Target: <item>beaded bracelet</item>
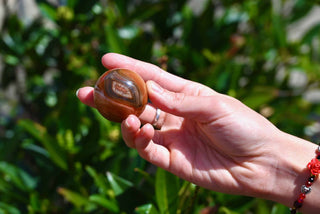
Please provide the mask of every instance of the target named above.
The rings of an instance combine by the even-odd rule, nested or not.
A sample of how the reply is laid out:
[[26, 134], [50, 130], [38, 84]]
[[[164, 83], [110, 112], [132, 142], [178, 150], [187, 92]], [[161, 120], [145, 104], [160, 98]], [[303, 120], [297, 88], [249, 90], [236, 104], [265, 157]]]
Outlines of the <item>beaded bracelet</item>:
[[319, 145], [316, 151], [316, 157], [314, 158], [308, 163], [307, 168], [309, 169], [310, 173], [310, 175], [307, 181], [304, 185], [301, 186], [301, 191], [297, 200], [295, 200], [292, 208], [290, 208], [291, 214], [296, 214], [297, 210], [302, 207], [304, 199], [305, 199], [306, 195], [307, 194], [311, 192], [311, 186], [313, 183], [317, 178], [320, 173], [320, 147]]

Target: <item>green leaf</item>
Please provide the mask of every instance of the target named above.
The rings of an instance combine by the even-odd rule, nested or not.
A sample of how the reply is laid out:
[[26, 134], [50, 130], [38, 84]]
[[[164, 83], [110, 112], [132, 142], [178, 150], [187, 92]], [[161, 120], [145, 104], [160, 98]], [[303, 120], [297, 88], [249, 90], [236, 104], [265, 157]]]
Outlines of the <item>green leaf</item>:
[[106, 26], [106, 38], [109, 49], [109, 51], [113, 52], [122, 53], [124, 54], [125, 53], [124, 49], [123, 42], [118, 34], [117, 30], [112, 26], [108, 25], [109, 26]]
[[48, 152], [48, 151], [43, 148], [39, 146], [34, 144], [27, 141], [26, 141], [22, 144], [22, 148], [27, 149], [25, 150], [29, 150], [39, 154], [47, 158], [51, 157], [50, 156]]
[[9, 214], [20, 214], [20, 211], [15, 207], [11, 205], [1, 202], [0, 203], [0, 213]]
[[32, 177], [24, 171], [21, 169], [17, 167], [6, 162], [2, 161], [1, 163], [0, 161], [0, 173], [2, 173], [6, 179], [7, 182], [12, 182], [15, 186], [24, 191], [28, 191], [32, 190], [36, 187], [37, 181], [36, 179]]
[[140, 206], [135, 209], [135, 213], [138, 214], [157, 214], [159, 213], [153, 204], [147, 204]]
[[64, 198], [75, 206], [79, 208], [84, 208], [87, 210], [92, 210], [96, 208], [96, 206], [86, 197], [78, 193], [65, 188], [58, 188], [58, 193], [61, 194]]
[[314, 37], [315, 38], [319, 36], [320, 28], [320, 24], [318, 24], [313, 27], [307, 32], [305, 34], [302, 39], [302, 43], [311, 43]]
[[6, 193], [11, 191], [11, 187], [9, 183], [6, 181], [2, 179], [0, 179], [0, 190], [1, 192], [5, 192]]
[[[135, 9], [135, 11], [131, 14], [130, 19], [141, 20], [148, 20], [152, 19], [152, 15], [153, 16], [160, 12], [163, 8], [164, 7], [160, 4], [150, 4], [144, 3], [143, 5]], [[124, 4], [126, 4], [125, 2]]]
[[139, 168], [134, 168], [134, 171], [142, 175], [145, 180], [151, 185], [154, 186], [155, 183], [153, 177], [147, 172]]
[[263, 87], [264, 88], [259, 87], [255, 89], [254, 88], [252, 92], [242, 99], [242, 101], [243, 103], [251, 108], [256, 109], [266, 104], [272, 100], [276, 97], [276, 91], [273, 89], [275, 88]]
[[129, 181], [126, 180], [110, 172], [107, 172], [107, 178], [116, 196], [120, 195], [121, 194], [127, 189], [133, 186], [133, 184]]
[[241, 213], [235, 212], [231, 210], [226, 207], [220, 207], [218, 211], [218, 214], [239, 214]]
[[51, 5], [46, 2], [43, 2], [38, 4], [40, 10], [42, 14], [48, 18], [53, 21], [55, 21], [57, 17], [57, 12], [56, 8], [55, 8]]
[[15, 66], [18, 65], [19, 61], [20, 62], [18, 58], [18, 57], [11, 55], [5, 55], [4, 60], [7, 64]]
[[161, 214], [168, 213], [169, 202], [168, 201], [167, 194], [166, 178], [164, 169], [158, 168], [156, 175], [156, 184], [155, 188], [156, 198], [157, 204]]
[[19, 124], [19, 126], [23, 128], [30, 134], [39, 141], [41, 142], [48, 152], [52, 161], [55, 163], [60, 167], [66, 171], [68, 167], [66, 159], [66, 155], [65, 153], [55, 140], [48, 134], [46, 128], [39, 124], [31, 120], [20, 120], [18, 124]]
[[277, 46], [282, 48], [287, 46], [286, 45], [287, 41], [284, 17], [283, 16], [280, 9], [282, 5], [280, 4], [283, 4], [279, 1], [273, 0], [272, 3], [272, 10], [271, 17], [273, 30], [274, 38], [275, 43], [276, 41]]
[[[194, 205], [194, 203], [200, 187], [196, 186], [196, 185], [191, 183], [187, 181], [183, 181], [183, 184], [182, 184], [178, 193], [179, 199], [179, 201], [177, 209], [177, 213], [183, 213], [185, 209], [186, 210], [189, 210], [194, 207], [190, 206], [190, 205]], [[190, 213], [189, 211], [188, 213]]]
[[281, 204], [276, 203], [278, 204], [276, 204], [273, 206], [270, 214], [288, 214], [289, 212], [289, 211], [288, 207], [285, 206]]
[[261, 199], [257, 199], [257, 214], [269, 214], [270, 212], [270, 207], [267, 203], [267, 201]]
[[79, 0], [67, 0], [67, 5], [69, 8], [73, 8], [78, 4]]
[[278, 47], [282, 47], [281, 48], [285, 47], [287, 42], [286, 39], [286, 31], [285, 31], [283, 26], [282, 19], [278, 16], [280, 15], [273, 15], [272, 18], [273, 26], [274, 28], [275, 40], [277, 43]]
[[179, 184], [179, 180], [177, 177], [170, 173], [158, 167], [156, 175], [155, 189], [157, 205], [159, 209], [161, 214], [168, 213], [175, 213], [177, 209], [178, 202]]
[[109, 189], [108, 187], [106, 178], [102, 175], [98, 174], [92, 167], [88, 166], [87, 165], [86, 170], [92, 178], [93, 178], [96, 185], [99, 189], [100, 192], [106, 194], [107, 194], [107, 193]]
[[35, 212], [36, 211], [40, 211], [41, 202], [40, 201], [39, 195], [36, 191], [36, 193], [33, 193], [30, 195], [29, 210], [31, 210]]
[[105, 196], [97, 195], [91, 195], [89, 198], [90, 201], [95, 203], [113, 212], [117, 213], [119, 212], [119, 208], [116, 201], [111, 201], [104, 197]]
[[255, 205], [256, 205], [256, 201], [255, 198], [243, 196], [236, 195], [222, 194], [224, 193], [215, 192], [215, 203], [230, 208], [228, 209], [236, 210], [241, 213], [242, 213], [249, 209]]

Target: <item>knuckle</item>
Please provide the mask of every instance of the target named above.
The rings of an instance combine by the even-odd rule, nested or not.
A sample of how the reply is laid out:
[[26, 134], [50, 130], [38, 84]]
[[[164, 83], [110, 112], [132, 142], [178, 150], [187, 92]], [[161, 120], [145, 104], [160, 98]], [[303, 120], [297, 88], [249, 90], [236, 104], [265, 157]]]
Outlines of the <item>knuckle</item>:
[[173, 110], [180, 108], [183, 104], [185, 100], [186, 96], [185, 94], [181, 93], [171, 93], [170, 98], [170, 102], [171, 100], [170, 104], [172, 105], [168, 106]]

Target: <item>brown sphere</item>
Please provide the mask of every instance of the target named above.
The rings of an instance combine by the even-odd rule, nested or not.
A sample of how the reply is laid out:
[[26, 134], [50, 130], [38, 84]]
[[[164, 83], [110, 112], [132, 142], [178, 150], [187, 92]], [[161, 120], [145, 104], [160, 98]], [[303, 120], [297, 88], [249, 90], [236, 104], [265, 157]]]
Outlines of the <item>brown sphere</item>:
[[127, 118], [131, 114], [138, 116], [142, 113], [148, 101], [148, 97], [147, 92], [146, 85], [143, 79], [136, 73], [127, 69], [123, 69], [119, 68], [110, 70], [101, 75], [96, 83], [94, 91], [94, 100], [96, 107], [100, 113], [108, 120], [116, 122], [120, 122]]

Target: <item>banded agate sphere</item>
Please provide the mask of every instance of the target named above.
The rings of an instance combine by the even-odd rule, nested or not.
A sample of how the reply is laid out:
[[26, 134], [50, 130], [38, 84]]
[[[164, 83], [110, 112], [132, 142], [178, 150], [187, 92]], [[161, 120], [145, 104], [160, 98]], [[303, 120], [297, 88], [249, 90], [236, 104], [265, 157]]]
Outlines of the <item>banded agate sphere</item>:
[[130, 70], [126, 69], [116, 68], [108, 71], [101, 75], [95, 85], [94, 92], [94, 100], [96, 107], [102, 116], [111, 121], [120, 122], [127, 118], [131, 114], [138, 116], [142, 113], [148, 101], [147, 89], [144, 80], [136, 73]]

